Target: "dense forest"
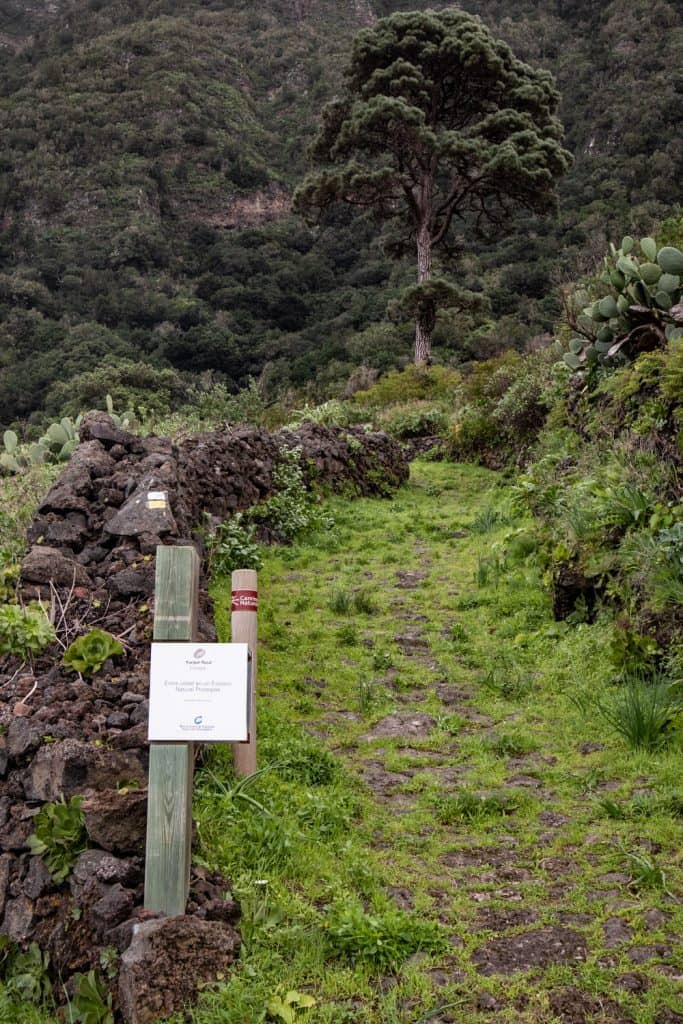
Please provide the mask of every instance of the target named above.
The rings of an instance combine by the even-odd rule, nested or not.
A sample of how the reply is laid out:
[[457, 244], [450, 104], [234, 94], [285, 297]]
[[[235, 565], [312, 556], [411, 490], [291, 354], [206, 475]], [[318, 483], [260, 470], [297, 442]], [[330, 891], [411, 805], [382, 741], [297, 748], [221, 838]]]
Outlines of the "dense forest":
[[[0, 405], [3, 425], [101, 403], [106, 392], [163, 411], [219, 379], [233, 389], [261, 374], [263, 394], [271, 398], [294, 386], [317, 396], [342, 387], [356, 367], [384, 370], [410, 357], [411, 325], [387, 318], [387, 305], [409, 278], [412, 267], [387, 260], [376, 225], [340, 209], [320, 227], [309, 227], [290, 213], [290, 196], [307, 169], [306, 149], [319, 121], [321, 108], [335, 93], [352, 35], [378, 16], [427, 3], [272, 0], [257, 6], [240, 1], [79, 2], [44, 5], [13, 2], [0, 3], [0, 124], [4, 142], [0, 165]], [[561, 184], [560, 207], [556, 218], [525, 217], [503, 242], [475, 242], [458, 264], [465, 286], [486, 296], [489, 312], [476, 319], [442, 319], [435, 336], [437, 359], [459, 365], [547, 334], [559, 314], [558, 285], [591, 270], [609, 241], [625, 231], [650, 234], [679, 199], [683, 145], [677, 128], [683, 88], [683, 31], [673, 2], [555, 3], [470, 0], [461, 6], [481, 16], [523, 59], [554, 72], [563, 97], [560, 111], [575, 164]]]

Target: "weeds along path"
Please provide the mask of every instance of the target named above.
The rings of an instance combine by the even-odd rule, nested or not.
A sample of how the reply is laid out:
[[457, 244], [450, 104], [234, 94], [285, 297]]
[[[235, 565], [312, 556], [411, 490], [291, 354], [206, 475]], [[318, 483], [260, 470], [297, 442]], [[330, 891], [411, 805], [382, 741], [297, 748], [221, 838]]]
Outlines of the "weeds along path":
[[[423, 462], [414, 464], [411, 482], [391, 500], [332, 501], [336, 528], [292, 549], [269, 549], [260, 580], [260, 765], [273, 765], [248, 787], [252, 805], [230, 786], [228, 750], [210, 754], [210, 771], [199, 775], [197, 807], [202, 858], [232, 875], [243, 907], [244, 959], [233, 978], [206, 995], [193, 1020], [199, 1024], [284, 1020], [370, 1024], [428, 1021], [628, 1022], [662, 1024], [683, 1020], [680, 984], [683, 979], [680, 748], [656, 754], [631, 753], [600, 721], [580, 713], [572, 698], [609, 689], [608, 619], [591, 625], [554, 623], [528, 521], [514, 517], [511, 482], [484, 470]], [[217, 605], [226, 607], [227, 588], [216, 588]]]

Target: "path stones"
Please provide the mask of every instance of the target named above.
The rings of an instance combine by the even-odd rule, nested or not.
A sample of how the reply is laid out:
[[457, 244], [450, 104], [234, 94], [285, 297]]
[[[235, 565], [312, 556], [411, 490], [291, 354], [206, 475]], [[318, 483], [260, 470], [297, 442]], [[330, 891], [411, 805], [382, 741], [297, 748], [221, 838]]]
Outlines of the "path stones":
[[604, 941], [605, 946], [610, 949], [630, 940], [633, 936], [633, 932], [630, 926], [621, 918], [617, 917], [606, 920], [603, 925]]
[[423, 581], [429, 576], [427, 572], [404, 570], [400, 570], [396, 573], [398, 581], [397, 586], [399, 589], [412, 590], [418, 588]]
[[432, 715], [420, 713], [416, 714], [402, 713], [396, 713], [381, 719], [370, 731], [359, 738], [363, 740], [372, 740], [380, 738], [403, 737], [414, 739], [428, 736], [437, 724]]
[[491, 940], [473, 953], [472, 961], [481, 974], [488, 975], [504, 974], [508, 975], [518, 971], [525, 971], [535, 968], [543, 968], [552, 964], [575, 964], [586, 960], [587, 951], [584, 938], [576, 931], [562, 927], [551, 926]]

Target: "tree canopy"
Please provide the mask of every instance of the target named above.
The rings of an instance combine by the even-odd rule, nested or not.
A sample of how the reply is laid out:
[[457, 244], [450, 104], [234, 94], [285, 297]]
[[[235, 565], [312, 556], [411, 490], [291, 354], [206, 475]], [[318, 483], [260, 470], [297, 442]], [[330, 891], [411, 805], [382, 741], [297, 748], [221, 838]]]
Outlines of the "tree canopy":
[[399, 13], [383, 19], [356, 36], [341, 95], [324, 108], [322, 124], [311, 153], [322, 168], [308, 176], [295, 195], [295, 209], [301, 212], [322, 211], [339, 201], [370, 210], [388, 227], [393, 253], [402, 254], [410, 246], [417, 254], [417, 284], [405, 298], [416, 318], [415, 362], [427, 362], [431, 356], [431, 337], [439, 306], [467, 307], [477, 298], [449, 280], [434, 281], [431, 252], [437, 247], [451, 257], [461, 251], [468, 235], [503, 230], [517, 207], [544, 213], [555, 208], [555, 181], [570, 167], [570, 154], [562, 148], [563, 127], [556, 116], [559, 97], [550, 72], [535, 69], [516, 58], [506, 43], [496, 40], [480, 19], [455, 8], [442, 11]]

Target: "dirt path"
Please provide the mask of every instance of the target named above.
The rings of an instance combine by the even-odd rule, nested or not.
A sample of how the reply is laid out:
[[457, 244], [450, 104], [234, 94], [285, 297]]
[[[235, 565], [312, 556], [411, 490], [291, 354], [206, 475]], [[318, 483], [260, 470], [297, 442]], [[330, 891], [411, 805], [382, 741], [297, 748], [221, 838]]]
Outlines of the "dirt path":
[[[534, 553], [515, 563], [507, 554], [511, 538], [530, 528], [511, 514], [507, 487], [486, 471], [423, 464], [414, 470], [412, 484], [391, 502], [337, 503], [337, 536], [286, 552], [273, 552], [262, 576], [269, 611], [263, 625], [262, 696], [345, 759], [351, 781], [360, 779], [371, 800], [365, 815], [366, 856], [393, 904], [417, 916], [441, 921], [450, 939], [445, 955], [415, 954], [404, 971], [372, 982], [383, 995], [372, 1009], [370, 997], [355, 1020], [589, 1022], [668, 1024], [683, 1020], [680, 992], [683, 975], [681, 889], [679, 753], [632, 754], [599, 723], [579, 714], [569, 697], [607, 685], [609, 623], [567, 625], [555, 623]], [[392, 986], [397, 989], [395, 1018], [385, 1009]], [[321, 1015], [310, 1020], [348, 1019]]]

